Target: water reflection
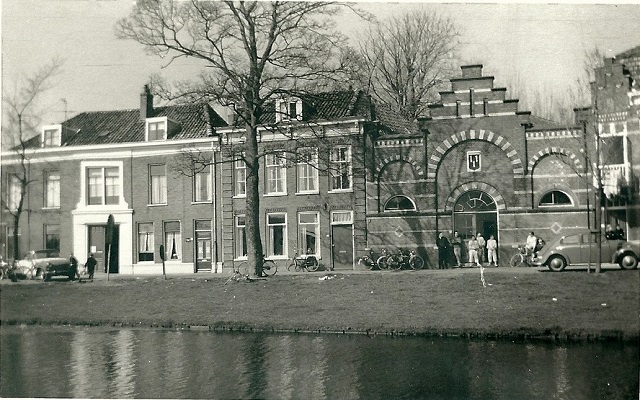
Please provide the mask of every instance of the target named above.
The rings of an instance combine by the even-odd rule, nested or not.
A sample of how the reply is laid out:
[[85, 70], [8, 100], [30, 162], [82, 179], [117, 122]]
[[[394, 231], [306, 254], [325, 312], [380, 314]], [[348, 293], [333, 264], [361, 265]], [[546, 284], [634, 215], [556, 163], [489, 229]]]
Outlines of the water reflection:
[[521, 343], [325, 335], [220, 334], [188, 331], [27, 328], [1, 327], [0, 397], [142, 398], [195, 398], [372, 399], [403, 398], [454, 399], [559, 399], [636, 398], [638, 387], [638, 346], [615, 344], [558, 345]]

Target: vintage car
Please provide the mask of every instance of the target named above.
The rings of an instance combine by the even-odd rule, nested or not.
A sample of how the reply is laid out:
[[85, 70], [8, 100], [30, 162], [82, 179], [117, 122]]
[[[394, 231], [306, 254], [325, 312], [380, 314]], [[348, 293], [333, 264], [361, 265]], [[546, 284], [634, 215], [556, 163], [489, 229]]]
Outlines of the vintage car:
[[[536, 266], [546, 266], [552, 271], [562, 271], [568, 265], [596, 263], [598, 252], [596, 241], [597, 232], [593, 232], [587, 228], [564, 235], [559, 235], [548, 242], [534, 257], [532, 264]], [[621, 240], [608, 240], [605, 235], [601, 234], [602, 245], [601, 262], [618, 264], [623, 269], [637, 269], [640, 253], [640, 243]]]
[[38, 250], [27, 253], [24, 258], [15, 262], [13, 266], [9, 271], [9, 276], [12, 280], [23, 279], [37, 279], [48, 280], [54, 276], [66, 276], [71, 280], [75, 279], [76, 275], [76, 269], [71, 264], [69, 259], [60, 257], [58, 250]]

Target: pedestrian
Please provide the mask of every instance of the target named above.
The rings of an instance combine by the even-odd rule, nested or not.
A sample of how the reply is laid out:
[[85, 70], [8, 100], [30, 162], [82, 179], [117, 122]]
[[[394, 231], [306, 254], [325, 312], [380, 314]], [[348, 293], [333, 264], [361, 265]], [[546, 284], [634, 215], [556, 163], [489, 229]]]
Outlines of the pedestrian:
[[469, 263], [473, 264], [475, 262], [476, 266], [480, 267], [482, 266], [479, 261], [478, 256], [479, 245], [478, 241], [474, 235], [472, 235], [468, 245], [468, 254], [469, 260], [468, 258]]
[[438, 248], [438, 253], [439, 269], [449, 269], [449, 254], [450, 248], [449, 250], [450, 245], [449, 241], [445, 235], [441, 232], [440, 232], [436, 243]]
[[462, 253], [462, 246], [463, 244], [462, 239], [459, 235], [458, 231], [454, 231], [454, 234], [452, 238], [451, 243], [458, 267], [462, 267], [461, 255]]
[[497, 258], [497, 242], [494, 237], [494, 235], [490, 235], [490, 237], [486, 244], [487, 250], [487, 260], [490, 267], [493, 262], [497, 268], [498, 267]]
[[78, 267], [78, 261], [76, 257], [75, 257], [73, 253], [71, 253], [69, 258], [71, 267], [72, 267], [75, 272], [76, 277], [77, 277], [80, 283], [81, 279], [80, 273]]
[[624, 231], [620, 226], [621, 225], [616, 225], [616, 229], [613, 232], [613, 238], [616, 240], [625, 240], [625, 236]]
[[90, 280], [93, 281], [94, 272], [97, 265], [97, 261], [94, 257], [93, 253], [90, 253], [86, 263], [85, 265], [88, 271], [89, 277]]
[[535, 232], [531, 231], [526, 240], [525, 249], [526, 247], [527, 253], [527, 254], [533, 256], [537, 243], [537, 238], [534, 233]]
[[483, 263], [485, 259], [484, 255], [486, 242], [482, 234], [483, 233], [477, 232], [477, 234], [476, 238], [479, 244], [478, 256], [480, 264], [482, 264]]

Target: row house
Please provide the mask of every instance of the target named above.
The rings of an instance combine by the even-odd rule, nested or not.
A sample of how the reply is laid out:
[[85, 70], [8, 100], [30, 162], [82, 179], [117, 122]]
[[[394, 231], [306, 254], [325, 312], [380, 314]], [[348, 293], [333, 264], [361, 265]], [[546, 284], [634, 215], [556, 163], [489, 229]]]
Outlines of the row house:
[[[260, 117], [260, 229], [266, 256], [283, 266], [296, 254], [314, 254], [323, 266], [346, 270], [358, 269], [357, 258], [368, 249], [416, 249], [432, 266], [436, 265], [436, 233], [458, 231], [465, 239], [478, 232], [497, 237], [500, 258], [506, 260], [531, 231], [544, 238], [588, 226], [593, 194], [582, 126], [567, 127], [518, 110], [518, 99], [508, 99], [506, 89], [494, 86], [494, 77], [482, 75], [483, 65], [462, 66], [460, 76], [450, 79], [451, 89], [440, 93], [440, 101], [430, 106], [428, 116], [409, 122], [388, 108], [374, 104], [364, 92], [351, 90], [283, 96], [266, 105]], [[19, 231], [22, 250], [57, 246], [64, 253], [73, 252], [81, 258], [90, 252], [97, 253], [104, 266], [106, 221], [110, 214], [115, 218], [117, 238], [112, 250], [112, 272], [126, 274], [161, 273], [160, 247], [164, 244], [167, 272], [221, 272], [246, 259], [246, 168], [242, 159], [246, 133], [232, 108], [203, 104], [154, 107], [151, 93], [145, 87], [137, 110], [82, 113], [58, 125], [44, 126], [42, 135], [30, 141], [28, 203]], [[11, 152], [4, 152], [2, 178], [5, 199], [15, 198], [16, 188], [12, 175], [18, 158]], [[10, 255], [11, 224], [5, 209], [2, 214], [4, 255]]]

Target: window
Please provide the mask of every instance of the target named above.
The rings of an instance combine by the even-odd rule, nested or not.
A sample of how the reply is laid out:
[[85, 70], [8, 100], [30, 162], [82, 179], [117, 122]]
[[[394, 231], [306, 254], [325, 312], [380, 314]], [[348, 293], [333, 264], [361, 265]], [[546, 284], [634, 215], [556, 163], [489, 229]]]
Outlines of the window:
[[302, 120], [302, 102], [300, 99], [292, 98], [290, 99], [280, 99], [276, 100], [276, 108], [277, 112], [276, 117], [276, 122], [294, 120]]
[[266, 173], [266, 194], [286, 194], [286, 168], [284, 155], [279, 152], [266, 155], [265, 167]]
[[304, 148], [298, 150], [297, 179], [297, 191], [300, 193], [310, 193], [308, 192], [317, 193], [318, 191], [318, 151], [314, 148]]
[[415, 211], [416, 207], [412, 200], [405, 196], [399, 195], [401, 196], [395, 196], [389, 199], [386, 203], [384, 207], [384, 211]]
[[194, 222], [196, 242], [196, 259], [201, 261], [210, 260], [212, 259], [212, 224], [211, 220], [195, 220]]
[[44, 245], [45, 249], [50, 249], [60, 251], [60, 238], [59, 225], [55, 224], [50, 225], [44, 225]]
[[154, 261], [154, 250], [155, 246], [154, 241], [154, 234], [153, 223], [138, 223], [138, 261], [141, 262], [150, 261]]
[[60, 173], [58, 171], [45, 173], [45, 186], [44, 190], [45, 196], [45, 202], [44, 207], [49, 208], [60, 208]]
[[298, 218], [299, 230], [299, 236], [298, 243], [301, 255], [302, 254], [314, 255], [319, 256], [319, 245], [318, 241], [320, 236], [319, 233], [320, 228], [319, 223], [319, 214], [316, 212], [306, 212], [304, 213], [299, 213]]
[[286, 214], [267, 214], [268, 245], [268, 256], [282, 256], [286, 255], [287, 231], [286, 218]]
[[246, 226], [246, 222], [245, 215], [237, 215], [235, 219], [235, 258], [242, 258], [247, 256], [247, 247]]
[[165, 260], [181, 260], [181, 236], [180, 221], [172, 221], [170, 222], [164, 222], [165, 248]]
[[8, 196], [9, 209], [12, 211], [17, 211], [21, 198], [21, 182], [17, 175], [10, 175], [8, 179], [9, 179], [9, 191]]
[[559, 191], [552, 191], [547, 193], [541, 197], [539, 204], [541, 206], [571, 206], [572, 202], [570, 198], [566, 193]]
[[43, 136], [43, 147], [61, 146], [61, 136], [60, 129], [56, 128], [51, 129], [44, 129]]
[[331, 224], [334, 225], [348, 225], [353, 223], [353, 212], [351, 211], [332, 211], [331, 214]]
[[212, 190], [211, 171], [211, 167], [209, 166], [202, 171], [198, 172], [194, 175], [193, 198], [195, 202], [210, 202], [212, 199]]
[[580, 236], [578, 235], [568, 235], [570, 236], [566, 236], [562, 239], [562, 243], [565, 244], [578, 244], [580, 241]]
[[88, 194], [87, 199], [89, 205], [111, 205], [118, 204], [120, 191], [119, 182], [119, 169], [116, 167], [108, 167], [100, 168], [87, 168], [87, 184]]
[[337, 190], [346, 190], [351, 189], [352, 185], [351, 176], [352, 171], [351, 156], [351, 148], [348, 146], [340, 146], [331, 150], [330, 155], [330, 190], [334, 191]]
[[149, 178], [150, 192], [149, 194], [150, 204], [167, 204], [167, 191], [166, 170], [165, 165], [149, 165]]
[[234, 162], [235, 186], [235, 196], [246, 196], [246, 166], [245, 161], [241, 159]]
[[166, 127], [167, 123], [166, 120], [162, 120], [158, 121], [147, 121], [147, 141], [166, 140]]

